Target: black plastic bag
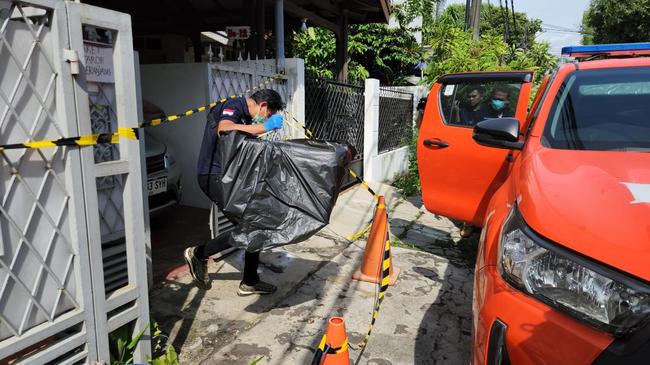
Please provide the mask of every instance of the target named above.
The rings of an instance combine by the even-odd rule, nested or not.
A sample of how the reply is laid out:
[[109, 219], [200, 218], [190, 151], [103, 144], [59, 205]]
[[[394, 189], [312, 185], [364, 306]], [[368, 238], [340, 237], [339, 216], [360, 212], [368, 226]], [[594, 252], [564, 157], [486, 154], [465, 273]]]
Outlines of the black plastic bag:
[[353, 153], [348, 146], [340, 143], [308, 140], [271, 141], [261, 140], [239, 132], [230, 132], [219, 137], [222, 190], [218, 204], [226, 216], [237, 224], [231, 234], [231, 246], [244, 247], [250, 252], [300, 242], [307, 239], [327, 225], [341, 188], [342, 181]]

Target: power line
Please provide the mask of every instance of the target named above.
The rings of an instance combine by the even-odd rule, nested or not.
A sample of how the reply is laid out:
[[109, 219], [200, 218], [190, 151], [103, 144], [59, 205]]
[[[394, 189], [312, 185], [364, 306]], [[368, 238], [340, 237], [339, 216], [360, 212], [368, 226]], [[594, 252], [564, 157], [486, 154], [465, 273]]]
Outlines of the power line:
[[542, 23], [542, 26], [545, 27], [557, 29], [559, 30], [574, 31], [574, 29], [562, 26], [555, 25], [547, 23]]
[[552, 33], [571, 33], [576, 34], [591, 35], [591, 33], [578, 30], [564, 30], [551, 28], [543, 27], [541, 28], [543, 32]]

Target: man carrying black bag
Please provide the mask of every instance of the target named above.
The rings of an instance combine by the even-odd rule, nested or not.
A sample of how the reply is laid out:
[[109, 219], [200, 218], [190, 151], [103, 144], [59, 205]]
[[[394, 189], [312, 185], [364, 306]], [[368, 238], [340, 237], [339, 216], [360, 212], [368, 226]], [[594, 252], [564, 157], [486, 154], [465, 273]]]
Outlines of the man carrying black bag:
[[[282, 128], [283, 120], [282, 115], [277, 113], [284, 108], [282, 100], [278, 93], [268, 88], [254, 92], [250, 97], [240, 97], [231, 99], [213, 108], [209, 113], [201, 147], [197, 169], [199, 185], [204, 193], [214, 202], [222, 208], [224, 202], [219, 202], [222, 186], [220, 177], [221, 172], [218, 134], [228, 131], [240, 131], [253, 135], [258, 135], [273, 130]], [[184, 253], [184, 257], [189, 266], [191, 274], [197, 287], [207, 290], [211, 288], [207, 267], [207, 258], [229, 246], [230, 233], [223, 233], [202, 245], [187, 248]], [[260, 280], [257, 271], [259, 264], [260, 252], [252, 252], [246, 251], [243, 278], [238, 289], [238, 295], [242, 296], [254, 294], [270, 294], [276, 291], [276, 286]]]

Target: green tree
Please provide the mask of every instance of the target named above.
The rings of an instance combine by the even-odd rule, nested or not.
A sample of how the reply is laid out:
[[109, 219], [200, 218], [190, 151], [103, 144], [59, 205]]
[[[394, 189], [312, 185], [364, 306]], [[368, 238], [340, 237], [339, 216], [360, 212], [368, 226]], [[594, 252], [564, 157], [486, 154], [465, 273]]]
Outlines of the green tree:
[[549, 53], [549, 44], [535, 42], [527, 49], [513, 47], [504, 42], [501, 35], [490, 32], [484, 33], [479, 40], [473, 40], [469, 31], [465, 31], [460, 27], [441, 19], [431, 30], [430, 54], [426, 58], [428, 65], [425, 71], [425, 80], [430, 84], [442, 75], [450, 73], [472, 71], [485, 71], [515, 69], [531, 69], [536, 71], [536, 82], [540, 81], [544, 74], [556, 66], [558, 59]]
[[[350, 26], [348, 39], [349, 73], [350, 82], [360, 82], [364, 79], [370, 77], [377, 78], [385, 84], [398, 84], [403, 82], [420, 58], [420, 51], [419, 46], [410, 31], [403, 28], [390, 28], [384, 24], [365, 24]], [[308, 72], [316, 76], [330, 79], [334, 77], [336, 46], [335, 35], [327, 29], [309, 27], [306, 32], [294, 32], [291, 46], [294, 56], [303, 58]]]
[[[445, 0], [408, 0], [402, 3], [392, 6], [392, 12], [401, 27], [414, 31], [422, 31], [423, 41], [427, 44], [429, 35], [427, 32], [435, 23], [439, 11], [444, 6]], [[422, 26], [418, 28], [408, 28], [408, 25], [417, 17], [422, 17]]]
[[334, 34], [329, 29], [309, 27], [306, 32], [302, 33], [294, 32], [290, 45], [293, 56], [303, 58], [305, 62], [305, 68], [308, 73], [317, 77], [328, 79], [333, 79], [335, 66], [336, 43]]
[[583, 37], [583, 44], [635, 42], [650, 41], [650, 0], [628, 0], [624, 1], [616, 0], [592, 0], [588, 8], [583, 15], [582, 26], [582, 30], [585, 34]]
[[[542, 21], [538, 19], [528, 18], [527, 14], [522, 12], [515, 12], [515, 21], [513, 27], [512, 16], [512, 12], [507, 13], [508, 25], [508, 31], [506, 35], [506, 15], [505, 8], [489, 4], [483, 3], [481, 9], [480, 34], [500, 35], [510, 44], [516, 47], [525, 48], [531, 47], [535, 42], [535, 35], [542, 30]], [[460, 28], [464, 28], [465, 10], [465, 5], [461, 4], [450, 4], [441, 15], [441, 20]]]

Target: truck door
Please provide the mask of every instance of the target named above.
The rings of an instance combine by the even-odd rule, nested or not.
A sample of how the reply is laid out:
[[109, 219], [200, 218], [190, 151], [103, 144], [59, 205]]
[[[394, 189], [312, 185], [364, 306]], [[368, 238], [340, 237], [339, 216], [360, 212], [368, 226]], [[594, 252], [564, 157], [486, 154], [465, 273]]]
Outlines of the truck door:
[[472, 139], [473, 126], [478, 122], [487, 118], [514, 117], [520, 120], [523, 130], [528, 106], [532, 83], [532, 71], [499, 71], [453, 74], [443, 76], [433, 85], [427, 101], [418, 140], [417, 153], [423, 200], [426, 208], [431, 212], [463, 221], [481, 227], [487, 205], [491, 196], [505, 180], [509, 173], [513, 151], [482, 146]]

